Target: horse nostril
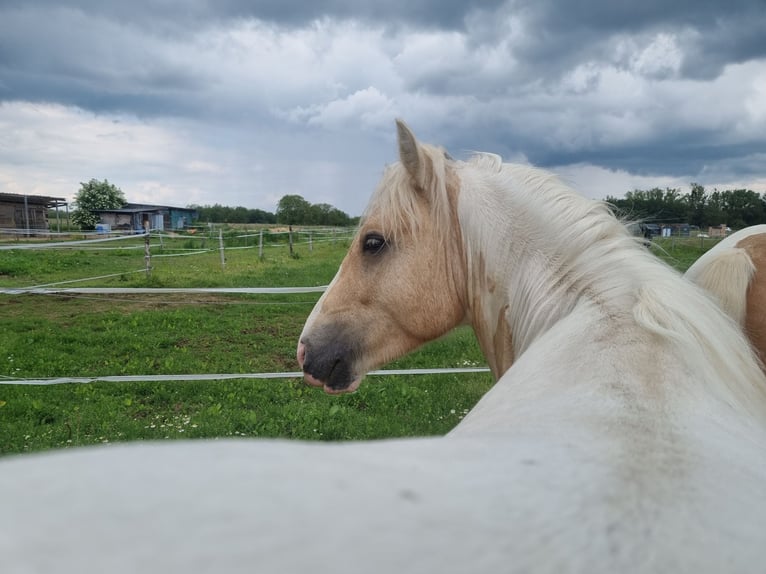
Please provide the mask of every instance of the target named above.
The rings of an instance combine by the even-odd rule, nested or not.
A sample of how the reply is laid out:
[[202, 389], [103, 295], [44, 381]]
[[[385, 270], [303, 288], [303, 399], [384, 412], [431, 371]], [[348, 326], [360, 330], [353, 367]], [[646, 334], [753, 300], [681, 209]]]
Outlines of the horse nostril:
[[299, 342], [297, 353], [297, 360], [300, 368], [302, 369], [305, 361], [306, 353], [306, 348], [303, 342]]

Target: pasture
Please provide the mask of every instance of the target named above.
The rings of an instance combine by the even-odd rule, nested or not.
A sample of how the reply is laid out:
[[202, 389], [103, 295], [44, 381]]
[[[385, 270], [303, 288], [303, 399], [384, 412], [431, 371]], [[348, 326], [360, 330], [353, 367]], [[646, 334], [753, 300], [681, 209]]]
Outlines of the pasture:
[[[450, 430], [493, 384], [490, 373], [372, 377], [355, 394], [333, 397], [305, 386], [299, 378], [256, 380], [66, 384], [42, 386], [0, 384], [0, 454], [123, 441], [226, 437], [283, 437], [320, 440], [363, 439], [418, 435], [440, 435]], [[319, 294], [289, 294], [269, 295], [160, 293], [135, 295], [0, 295], [0, 378], [11, 379], [43, 377], [215, 373], [291, 372], [298, 370], [294, 354], [299, 333]], [[165, 239], [161, 246], [153, 238], [151, 275], [145, 273], [141, 238], [132, 239], [113, 249], [80, 248], [0, 251], [0, 288], [26, 287], [98, 277], [94, 280], [61, 285], [89, 287], [274, 287], [327, 285], [349, 246], [348, 234], [309, 245], [302, 236], [291, 258], [285, 243], [268, 243], [260, 259], [253, 237], [241, 239], [241, 230], [226, 234], [225, 267], [221, 263], [216, 237]], [[424, 368], [482, 366], [486, 364], [471, 330], [462, 327], [386, 368]], [[652, 250], [682, 272], [715, 241], [660, 239]], [[206, 250], [187, 257], [180, 254]]]

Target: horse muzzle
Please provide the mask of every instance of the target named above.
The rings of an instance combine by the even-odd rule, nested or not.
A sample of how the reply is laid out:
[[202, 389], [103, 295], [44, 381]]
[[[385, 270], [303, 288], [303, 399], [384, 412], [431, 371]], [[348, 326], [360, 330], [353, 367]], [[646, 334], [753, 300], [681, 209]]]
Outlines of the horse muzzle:
[[362, 377], [357, 375], [353, 366], [355, 353], [353, 346], [345, 342], [343, 337], [320, 337], [305, 336], [300, 340], [297, 351], [297, 360], [304, 374], [304, 381], [311, 386], [323, 387], [324, 391], [330, 394], [338, 394], [355, 391], [359, 387]]

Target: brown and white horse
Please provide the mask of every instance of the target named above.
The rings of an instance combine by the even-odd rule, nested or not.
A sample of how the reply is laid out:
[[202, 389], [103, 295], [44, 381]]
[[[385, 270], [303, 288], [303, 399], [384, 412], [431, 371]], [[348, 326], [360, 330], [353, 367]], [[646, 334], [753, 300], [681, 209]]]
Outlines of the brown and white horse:
[[724, 310], [743, 328], [763, 363], [766, 359], [766, 225], [755, 225], [738, 231], [722, 240], [700, 257], [687, 271], [685, 276], [715, 296]]

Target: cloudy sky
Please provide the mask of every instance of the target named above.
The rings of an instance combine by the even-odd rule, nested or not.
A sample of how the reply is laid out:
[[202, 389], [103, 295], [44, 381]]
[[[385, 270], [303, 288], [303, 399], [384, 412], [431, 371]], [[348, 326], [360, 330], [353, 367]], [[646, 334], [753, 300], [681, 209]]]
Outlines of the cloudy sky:
[[633, 188], [687, 187], [691, 181], [722, 189], [745, 187], [766, 193], [766, 2], [762, 0], [495, 0], [460, 2], [453, 0], [246, 0], [0, 1], [0, 191], [72, 198], [84, 180], [105, 178], [122, 188], [129, 201], [183, 206], [215, 203], [274, 211], [281, 196], [298, 193], [312, 203], [329, 203], [353, 215], [360, 214], [386, 163], [396, 160], [394, 118], [403, 117], [422, 140], [443, 145], [458, 159], [475, 150], [498, 152], [510, 161], [530, 162], [556, 171], [588, 197], [620, 196]]

